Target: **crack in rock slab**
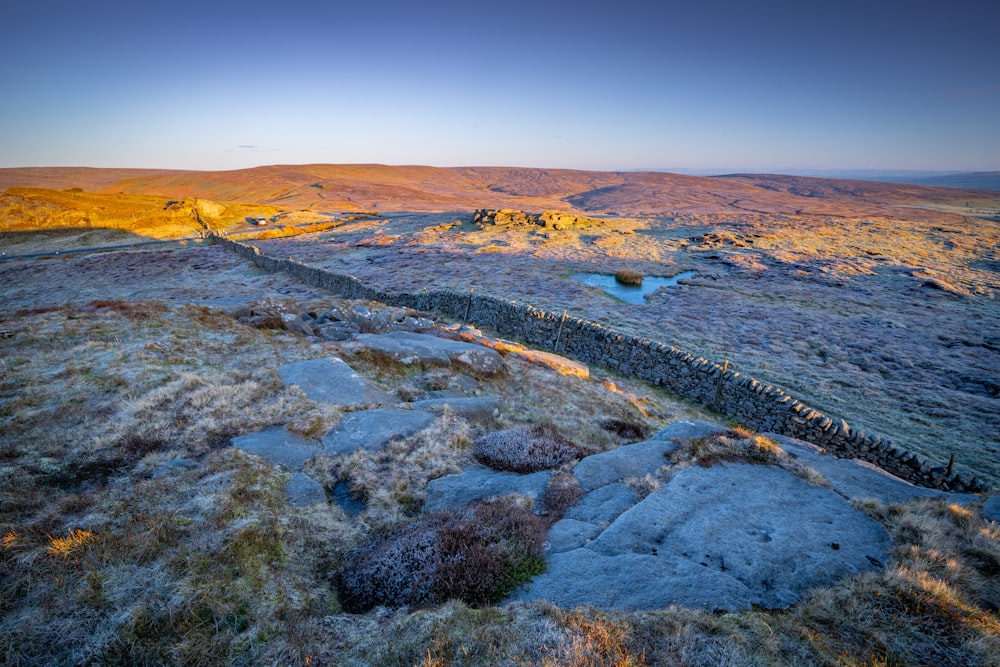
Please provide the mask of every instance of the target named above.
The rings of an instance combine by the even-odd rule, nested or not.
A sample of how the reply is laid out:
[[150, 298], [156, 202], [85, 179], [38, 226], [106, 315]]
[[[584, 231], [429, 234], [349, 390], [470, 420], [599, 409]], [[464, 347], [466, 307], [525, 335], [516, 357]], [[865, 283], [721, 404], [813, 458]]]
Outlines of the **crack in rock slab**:
[[664, 486], [624, 512], [584, 547], [548, 556], [548, 570], [513, 597], [522, 600], [546, 599], [564, 608], [587, 603], [601, 608], [634, 610], [657, 608], [678, 604], [714, 609], [741, 610], [756, 605], [781, 609], [797, 601], [805, 591], [874, 568], [885, 562], [891, 538], [881, 525], [854, 509], [843, 497], [828, 489], [814, 486], [779, 468], [738, 463], [682, 469]]
[[416, 410], [377, 409], [375, 410], [362, 410], [346, 414], [322, 437], [323, 453], [328, 455], [349, 454], [360, 449], [375, 451], [394, 441], [410, 436], [429, 425], [437, 417], [432, 413]]
[[330, 358], [308, 360], [282, 365], [278, 370], [285, 385], [298, 385], [309, 399], [319, 402], [325, 402], [350, 407], [360, 407], [374, 405], [387, 405], [395, 403], [395, 399], [375, 384], [363, 377], [337, 356]]

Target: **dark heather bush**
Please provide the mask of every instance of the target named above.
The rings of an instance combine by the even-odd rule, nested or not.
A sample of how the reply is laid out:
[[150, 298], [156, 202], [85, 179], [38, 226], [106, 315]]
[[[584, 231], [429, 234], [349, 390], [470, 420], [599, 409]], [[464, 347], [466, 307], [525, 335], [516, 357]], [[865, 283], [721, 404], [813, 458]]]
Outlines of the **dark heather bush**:
[[476, 459], [488, 466], [498, 470], [526, 473], [552, 468], [580, 456], [580, 450], [572, 443], [561, 436], [553, 430], [535, 426], [519, 426], [513, 428], [491, 432], [477, 439], [473, 446], [473, 453]]
[[647, 436], [647, 430], [643, 425], [633, 422], [611, 418], [602, 420], [599, 424], [601, 428], [607, 431], [612, 432], [627, 440], [644, 440]]
[[440, 516], [433, 516], [424, 520], [413, 523], [382, 539], [375, 539], [361, 545], [347, 554], [344, 567], [339, 577], [341, 601], [346, 611], [361, 613], [377, 605], [396, 607], [410, 605], [419, 606], [433, 603], [435, 572], [440, 556], [438, 546], [438, 531], [446, 520]]
[[506, 497], [468, 506], [452, 514], [436, 514], [417, 521], [385, 537], [361, 545], [348, 554], [338, 582], [343, 606], [349, 612], [362, 614], [378, 604], [393, 607], [433, 605], [454, 598], [472, 605], [481, 605], [499, 601], [518, 585], [543, 569], [541, 554], [547, 528], [544, 521]]

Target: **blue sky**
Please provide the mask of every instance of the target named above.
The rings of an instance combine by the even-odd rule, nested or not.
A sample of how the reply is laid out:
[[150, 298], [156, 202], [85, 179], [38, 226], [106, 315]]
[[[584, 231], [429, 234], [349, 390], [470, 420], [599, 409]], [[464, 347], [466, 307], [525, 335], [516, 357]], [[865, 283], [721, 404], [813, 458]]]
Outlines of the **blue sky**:
[[174, 2], [149, 6], [135, 0], [31, 1], [6, 6], [0, 26], [0, 166], [81, 166], [216, 169], [313, 162], [561, 167], [588, 169], [855, 169], [1000, 170], [1000, 3], [984, 0], [943, 3], [855, 1], [819, 4], [797, 1], [603, 2], [415, 2], [286, 0], [282, 2]]

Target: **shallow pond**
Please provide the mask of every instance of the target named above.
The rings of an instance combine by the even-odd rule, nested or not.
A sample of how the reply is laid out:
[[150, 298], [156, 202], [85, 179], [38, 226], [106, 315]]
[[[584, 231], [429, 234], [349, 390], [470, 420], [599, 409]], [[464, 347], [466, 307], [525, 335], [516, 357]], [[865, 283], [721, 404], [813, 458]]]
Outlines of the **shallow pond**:
[[624, 285], [616, 281], [614, 275], [594, 273], [578, 273], [570, 277], [586, 285], [598, 287], [611, 296], [625, 302], [635, 304], [646, 304], [646, 296], [661, 287], [676, 286], [679, 280], [690, 278], [696, 275], [696, 271], [686, 271], [670, 277], [645, 276], [641, 285]]

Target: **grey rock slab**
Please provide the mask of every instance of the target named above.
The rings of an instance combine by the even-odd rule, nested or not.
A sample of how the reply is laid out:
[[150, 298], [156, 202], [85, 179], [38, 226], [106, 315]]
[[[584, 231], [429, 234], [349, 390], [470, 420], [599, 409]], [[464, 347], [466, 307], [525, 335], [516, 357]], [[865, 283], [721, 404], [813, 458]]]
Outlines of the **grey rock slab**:
[[288, 432], [284, 426], [273, 426], [262, 431], [232, 438], [231, 442], [232, 446], [262, 458], [273, 464], [282, 466], [293, 471], [301, 470], [305, 462], [320, 451], [319, 445]]
[[609, 610], [648, 610], [664, 608], [673, 603], [712, 610], [742, 609], [746, 607], [744, 602], [750, 595], [750, 589], [741, 582], [680, 557], [627, 553], [611, 556], [596, 553], [589, 548], [583, 547], [547, 556], [548, 570], [511, 596], [510, 600], [548, 600], [565, 609], [583, 605], [590, 605]]
[[470, 421], [488, 421], [499, 414], [499, 403], [494, 399], [486, 397], [450, 397], [448, 398], [437, 398], [417, 400], [410, 403], [413, 408], [437, 413], [443, 411], [446, 406], [454, 413]]
[[982, 513], [985, 518], [995, 522], [1000, 523], [1000, 495], [994, 495], [986, 500], [983, 505]]
[[650, 438], [650, 440], [691, 440], [703, 438], [726, 432], [727, 428], [718, 424], [702, 420], [683, 420], [670, 424]]
[[547, 553], [554, 554], [570, 551], [583, 546], [601, 532], [601, 528], [594, 523], [568, 518], [564, 518], [550, 527], [547, 537]]
[[616, 449], [586, 457], [578, 463], [573, 472], [585, 493], [606, 485], [615, 483], [627, 478], [655, 474], [660, 467], [668, 463], [666, 456], [678, 448], [677, 442], [656, 439], [622, 446]]
[[529, 474], [519, 474], [507, 472], [498, 472], [482, 466], [473, 466], [458, 474], [448, 475], [432, 480], [428, 485], [424, 510], [429, 512], [455, 510], [473, 501], [512, 494], [517, 494], [531, 498], [536, 508], [540, 509], [541, 503], [540, 499], [551, 476], [550, 471], [541, 471]]
[[480, 345], [447, 339], [431, 335], [400, 331], [384, 334], [358, 334], [353, 340], [352, 347], [362, 347], [374, 352], [387, 356], [402, 364], [409, 365], [418, 364], [427, 366], [455, 364], [466, 367], [479, 374], [492, 375], [503, 369], [503, 358], [495, 351]]
[[776, 467], [723, 463], [710, 468], [691, 467], [678, 472], [669, 482], [618, 517], [607, 529], [580, 549], [554, 554], [548, 560], [548, 570], [517, 595], [518, 599], [547, 599], [562, 607], [585, 603], [608, 609], [650, 609], [675, 604], [730, 610], [746, 609], [755, 604], [773, 608], [787, 608], [812, 587], [830, 585], [847, 576], [884, 566], [891, 539], [882, 526], [853, 508], [847, 500], [829, 489], [814, 486]]
[[322, 438], [323, 452], [330, 455], [348, 454], [360, 449], [373, 451], [381, 448], [390, 442], [410, 436], [430, 424], [435, 418], [434, 414], [418, 410], [376, 409], [352, 412], [345, 415]]
[[359, 407], [369, 405], [385, 405], [393, 403], [394, 399], [375, 384], [361, 376], [342, 360], [336, 357], [295, 362], [281, 366], [279, 370], [282, 379], [286, 384], [299, 386], [308, 398], [312, 400], [351, 407]]
[[820, 473], [833, 487], [837, 492], [849, 498], [873, 498], [888, 504], [905, 502], [922, 497], [944, 498], [951, 502], [967, 505], [980, 500], [978, 495], [953, 493], [916, 486], [866, 462], [855, 459], [842, 459], [834, 457], [819, 446], [793, 438], [765, 432], [764, 436], [778, 443], [789, 456]]
[[286, 499], [290, 507], [307, 507], [315, 504], [328, 502], [324, 487], [304, 473], [297, 472], [292, 474], [291, 478], [285, 486]]

